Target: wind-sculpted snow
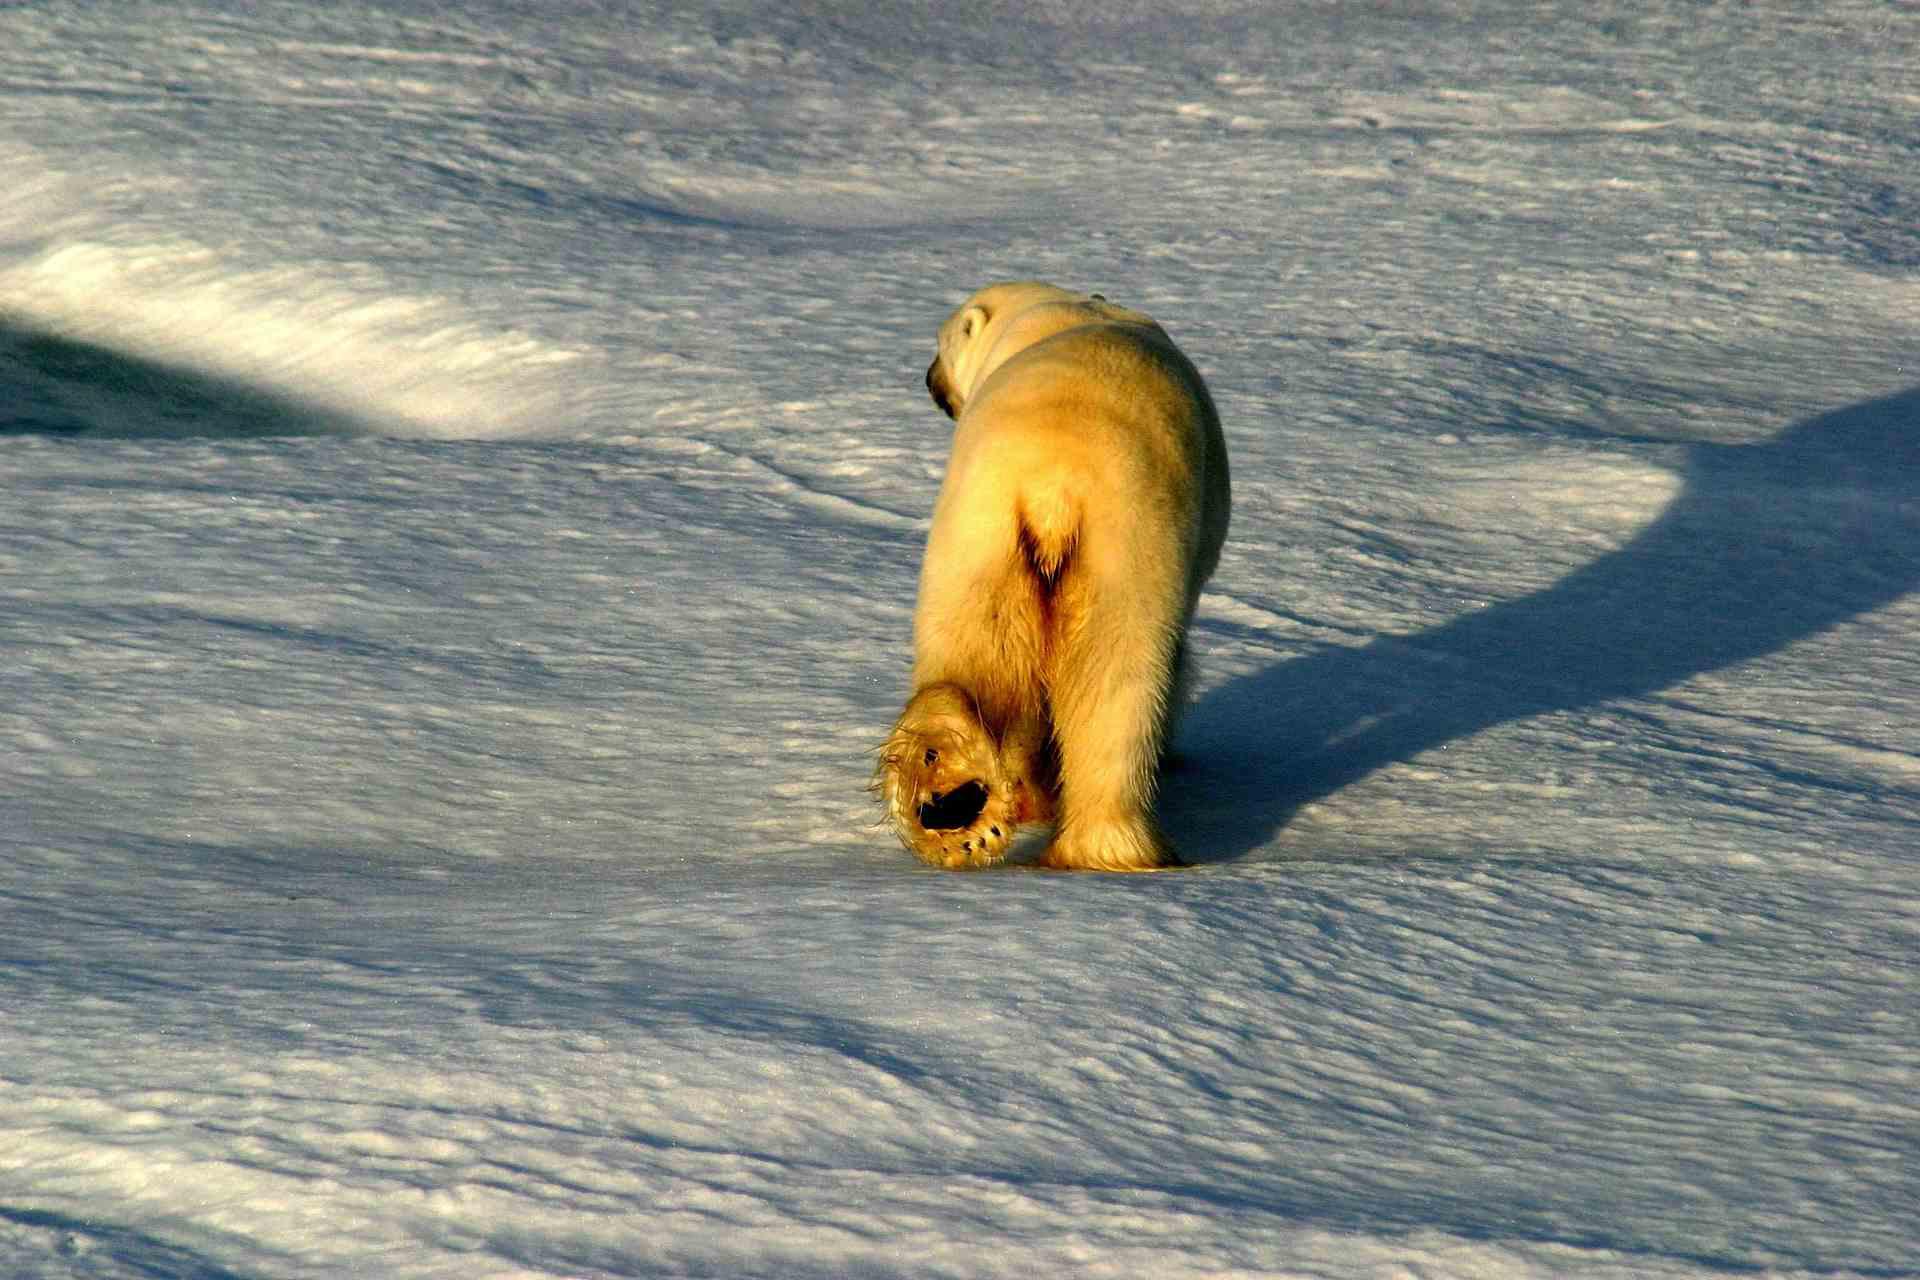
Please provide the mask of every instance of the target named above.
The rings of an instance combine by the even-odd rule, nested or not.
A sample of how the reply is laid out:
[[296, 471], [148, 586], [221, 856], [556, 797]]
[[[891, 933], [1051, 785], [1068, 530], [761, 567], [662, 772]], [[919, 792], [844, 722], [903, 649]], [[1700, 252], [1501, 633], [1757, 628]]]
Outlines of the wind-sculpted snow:
[[[1920, 403], [1915, 20], [1883, 5], [1589, 8], [1043, 4], [1022, 15], [919, 4], [753, 6], [718, 0], [658, 14], [525, 7], [77, 5], [0, 8], [0, 1272], [68, 1277], [1894, 1276], [1919, 1272], [1920, 840]], [[917, 561], [949, 434], [920, 385], [938, 320], [980, 282], [1050, 277], [1153, 312], [1206, 372], [1234, 452], [1235, 525], [1193, 630], [1201, 675], [1163, 787], [1162, 818], [1195, 869], [1150, 877], [930, 873], [899, 852], [863, 788], [905, 684]]]

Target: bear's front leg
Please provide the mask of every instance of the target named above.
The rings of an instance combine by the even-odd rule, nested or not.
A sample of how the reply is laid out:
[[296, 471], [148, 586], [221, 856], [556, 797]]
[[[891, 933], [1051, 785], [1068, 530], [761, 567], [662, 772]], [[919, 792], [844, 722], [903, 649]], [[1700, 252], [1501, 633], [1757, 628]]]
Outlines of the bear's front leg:
[[1004, 858], [1016, 828], [1016, 812], [1021, 796], [1005, 775], [997, 741], [981, 719], [974, 699], [956, 684], [938, 683], [923, 688], [910, 699], [882, 749], [874, 783], [895, 833], [912, 853], [931, 864], [949, 868], [989, 866]]

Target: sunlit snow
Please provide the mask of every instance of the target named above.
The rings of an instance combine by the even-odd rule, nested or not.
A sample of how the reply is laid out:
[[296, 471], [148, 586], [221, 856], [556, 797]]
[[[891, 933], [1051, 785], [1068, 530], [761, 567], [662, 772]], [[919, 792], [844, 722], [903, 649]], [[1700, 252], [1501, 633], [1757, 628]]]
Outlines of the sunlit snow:
[[[1920, 1274], [1920, 11], [1893, 3], [1636, 4], [840, 3], [219, 5], [0, 3], [0, 1276], [79, 1278], [1637, 1276]], [[876, 825], [870, 755], [906, 694], [914, 578], [950, 427], [920, 386], [939, 320], [975, 286], [1017, 276], [1098, 291], [1159, 318], [1210, 379], [1234, 455], [1234, 529], [1194, 629], [1201, 674], [1160, 809], [1191, 870], [1144, 877], [927, 870]]]

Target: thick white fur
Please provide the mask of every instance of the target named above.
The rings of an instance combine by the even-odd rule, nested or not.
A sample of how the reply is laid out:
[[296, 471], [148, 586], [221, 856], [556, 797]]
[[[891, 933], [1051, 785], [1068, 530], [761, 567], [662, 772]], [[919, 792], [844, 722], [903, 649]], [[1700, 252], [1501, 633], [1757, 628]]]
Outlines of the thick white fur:
[[919, 580], [912, 695], [883, 749], [875, 786], [904, 845], [928, 862], [949, 867], [988, 865], [1002, 859], [1020, 823], [1055, 823], [1044, 866], [1141, 871], [1180, 863], [1151, 814], [1157, 769], [1181, 683], [1185, 634], [1202, 585], [1216, 567], [1231, 507], [1225, 445], [1214, 406], [1198, 372], [1150, 317], [1089, 296], [1034, 282], [995, 284], [974, 295], [943, 324], [927, 387], [958, 424]]

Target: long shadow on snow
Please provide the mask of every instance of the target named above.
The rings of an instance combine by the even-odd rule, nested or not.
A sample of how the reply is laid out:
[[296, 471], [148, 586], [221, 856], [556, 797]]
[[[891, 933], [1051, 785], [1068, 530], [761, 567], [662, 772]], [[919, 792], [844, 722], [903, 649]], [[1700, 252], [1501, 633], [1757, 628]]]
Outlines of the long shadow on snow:
[[202, 438], [240, 439], [366, 432], [372, 425], [344, 412], [243, 381], [152, 359], [0, 318], [0, 436], [14, 434], [171, 439]]
[[1187, 711], [1179, 736], [1188, 767], [1168, 778], [1161, 808], [1184, 853], [1201, 862], [1235, 859], [1262, 845], [1302, 807], [1386, 766], [1501, 723], [1653, 692], [1691, 677], [1765, 654], [1889, 602], [1920, 585], [1920, 387], [1808, 419], [1760, 445], [1699, 445], [1687, 461], [1682, 492], [1633, 542], [1536, 593], [1419, 632], [1282, 662], [1214, 689]]
[[157, 1280], [244, 1280], [241, 1274], [207, 1260], [194, 1253], [136, 1229], [64, 1214], [0, 1206], [0, 1221], [57, 1234], [63, 1239], [59, 1250], [81, 1259], [87, 1272], [98, 1272], [104, 1256], [130, 1269], [132, 1274]]

